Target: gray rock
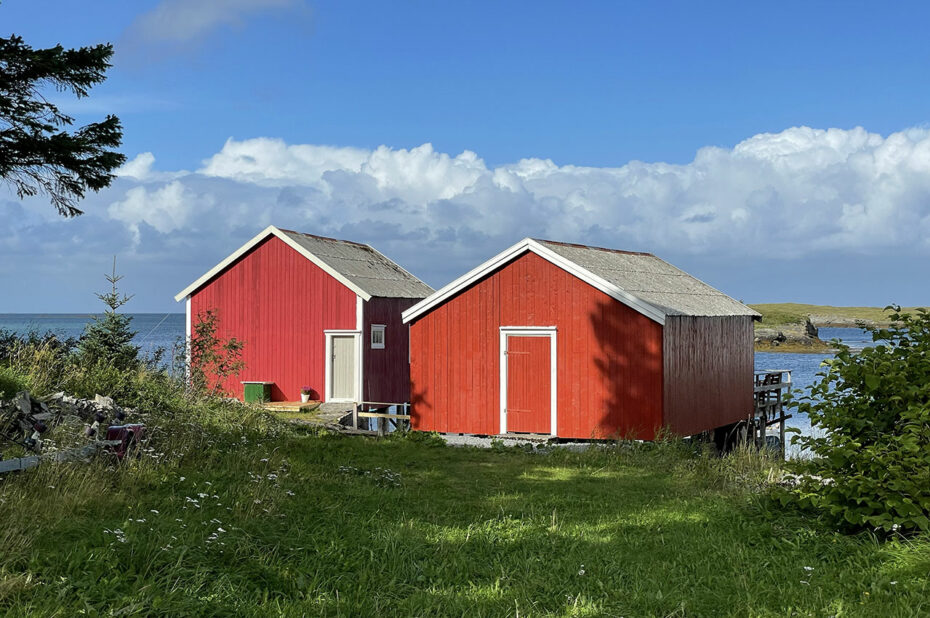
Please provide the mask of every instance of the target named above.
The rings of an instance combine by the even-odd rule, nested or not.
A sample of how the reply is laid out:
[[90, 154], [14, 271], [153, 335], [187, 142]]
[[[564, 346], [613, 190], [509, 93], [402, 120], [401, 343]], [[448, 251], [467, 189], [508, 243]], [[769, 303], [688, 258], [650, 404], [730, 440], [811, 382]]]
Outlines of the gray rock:
[[94, 403], [103, 410], [112, 410], [115, 406], [113, 399], [110, 397], [96, 394], [94, 399]]

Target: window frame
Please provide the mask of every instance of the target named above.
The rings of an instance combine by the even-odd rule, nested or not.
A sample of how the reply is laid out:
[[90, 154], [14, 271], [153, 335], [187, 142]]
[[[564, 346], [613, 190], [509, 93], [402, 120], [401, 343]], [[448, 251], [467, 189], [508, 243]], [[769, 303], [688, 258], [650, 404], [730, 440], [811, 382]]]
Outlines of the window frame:
[[[386, 345], [386, 325], [382, 324], [371, 324], [369, 337], [370, 349], [385, 349]], [[381, 339], [380, 343], [375, 341], [375, 333], [378, 333], [379, 331], [381, 335]]]

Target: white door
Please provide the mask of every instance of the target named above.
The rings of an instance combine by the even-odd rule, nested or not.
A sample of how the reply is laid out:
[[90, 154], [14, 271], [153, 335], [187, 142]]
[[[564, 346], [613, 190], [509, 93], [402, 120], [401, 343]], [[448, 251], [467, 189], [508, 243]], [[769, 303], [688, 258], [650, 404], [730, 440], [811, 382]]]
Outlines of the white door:
[[331, 374], [332, 378], [332, 399], [339, 400], [355, 400], [355, 338], [351, 336], [332, 336]]

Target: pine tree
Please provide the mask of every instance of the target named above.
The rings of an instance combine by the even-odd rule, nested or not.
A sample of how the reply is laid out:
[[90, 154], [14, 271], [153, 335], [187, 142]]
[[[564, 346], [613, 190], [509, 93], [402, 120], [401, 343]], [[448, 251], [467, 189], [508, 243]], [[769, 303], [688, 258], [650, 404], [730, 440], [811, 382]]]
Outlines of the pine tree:
[[104, 276], [111, 285], [111, 291], [96, 296], [108, 307], [102, 318], [95, 317], [93, 322], [86, 326], [77, 350], [83, 362], [92, 363], [105, 362], [123, 370], [130, 369], [138, 364], [139, 347], [131, 343], [137, 333], [131, 330], [132, 317], [125, 314], [118, 313], [117, 310], [131, 300], [132, 296], [121, 295], [116, 285], [123, 277], [116, 274], [116, 259], [114, 255], [112, 274]]
[[124, 155], [111, 149], [121, 145], [122, 125], [116, 116], [108, 114], [104, 120], [68, 131], [75, 119], [63, 113], [42, 94], [43, 88], [52, 87], [59, 91], [69, 91], [79, 98], [87, 96], [92, 86], [103, 81], [113, 53], [113, 45], [103, 44], [75, 49], [65, 49], [60, 45], [45, 49], [33, 49], [17, 35], [0, 39], [0, 181], [10, 183], [20, 198], [42, 194], [47, 195], [60, 214], [69, 217], [83, 213], [76, 205], [88, 189], [97, 191], [110, 185], [116, 169], [126, 160]]

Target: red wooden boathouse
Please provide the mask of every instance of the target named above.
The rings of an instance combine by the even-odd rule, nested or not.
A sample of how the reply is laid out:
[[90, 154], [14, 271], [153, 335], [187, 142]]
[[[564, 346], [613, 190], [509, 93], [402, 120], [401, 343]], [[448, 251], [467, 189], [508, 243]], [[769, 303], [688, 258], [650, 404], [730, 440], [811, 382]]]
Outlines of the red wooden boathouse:
[[410, 325], [411, 365], [411, 422], [414, 429], [453, 433], [484, 434], [532, 433], [579, 439], [620, 437], [653, 439], [662, 427], [680, 435], [690, 435], [746, 419], [753, 414], [753, 322], [760, 314], [651, 254], [627, 252], [526, 238], [405, 311], [402, 319]]
[[270, 382], [272, 401], [298, 401], [302, 387], [309, 386], [317, 393], [315, 398], [327, 401], [407, 402], [409, 394], [408, 327], [402, 323], [401, 312], [432, 292], [431, 288], [368, 245], [268, 227], [177, 295], [176, 300], [186, 299], [187, 334], [190, 338], [192, 324], [209, 310], [216, 312], [219, 337], [234, 337], [244, 342], [245, 370], [222, 383], [223, 389], [242, 398], [244, 382]]

